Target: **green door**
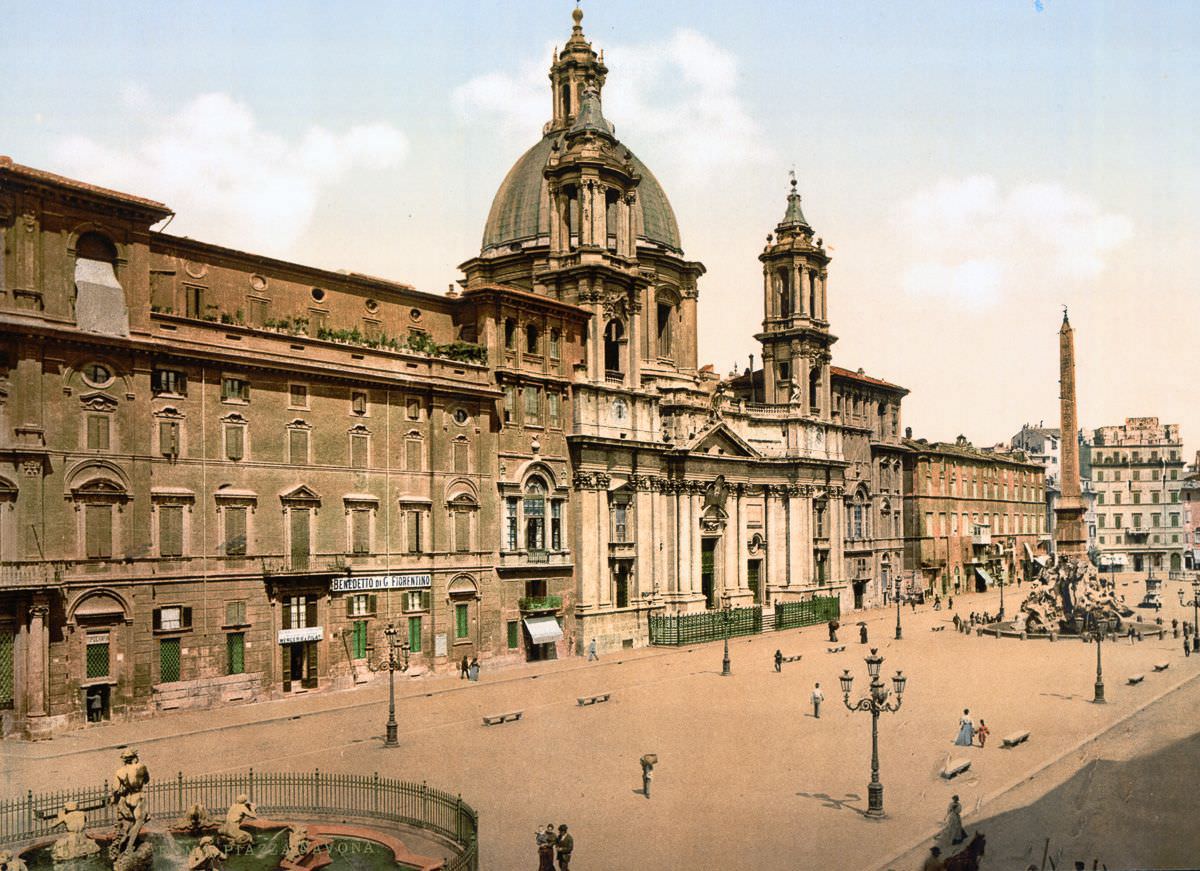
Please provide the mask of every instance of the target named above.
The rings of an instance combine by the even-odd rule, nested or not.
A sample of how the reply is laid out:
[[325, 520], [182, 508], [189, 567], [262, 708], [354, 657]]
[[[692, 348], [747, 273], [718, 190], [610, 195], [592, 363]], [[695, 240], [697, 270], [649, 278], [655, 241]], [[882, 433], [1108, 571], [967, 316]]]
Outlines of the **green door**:
[[715, 608], [714, 565], [714, 557], [717, 538], [702, 538], [701, 565], [701, 578], [702, 590], [706, 600], [707, 608]]
[[751, 560], [747, 562], [747, 584], [753, 595], [753, 601], [757, 604], [762, 604], [762, 599], [760, 587], [760, 574], [761, 560]]

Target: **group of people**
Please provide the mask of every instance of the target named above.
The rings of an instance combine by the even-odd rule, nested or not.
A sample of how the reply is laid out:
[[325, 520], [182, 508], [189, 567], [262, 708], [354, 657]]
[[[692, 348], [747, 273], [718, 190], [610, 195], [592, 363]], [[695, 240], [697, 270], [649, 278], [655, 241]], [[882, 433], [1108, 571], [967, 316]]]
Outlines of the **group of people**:
[[978, 728], [975, 726], [969, 713], [969, 709], [964, 709], [960, 722], [959, 730], [953, 743], [959, 746], [972, 746], [977, 738], [981, 748], [985, 746], [987, 738], [991, 730], [986, 726], [986, 722], [981, 718]]
[[573, 837], [568, 831], [568, 826], [564, 824], [559, 825], [556, 832], [553, 823], [548, 823], [544, 830], [536, 833], [536, 840], [539, 862], [537, 871], [555, 871], [555, 854], [557, 851], [558, 871], [569, 871], [569, 866], [573, 849]]
[[467, 679], [471, 681], [477, 682], [479, 678], [480, 665], [477, 657], [473, 657], [469, 660], [465, 654], [462, 658], [460, 666], [460, 679]]

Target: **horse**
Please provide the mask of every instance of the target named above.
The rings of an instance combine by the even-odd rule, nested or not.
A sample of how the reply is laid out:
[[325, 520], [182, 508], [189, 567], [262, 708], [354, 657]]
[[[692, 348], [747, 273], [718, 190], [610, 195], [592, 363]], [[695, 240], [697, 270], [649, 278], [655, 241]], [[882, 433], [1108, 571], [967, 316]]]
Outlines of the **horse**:
[[952, 856], [947, 857], [943, 863], [944, 871], [979, 871], [981, 859], [985, 852], [986, 837], [981, 833], [977, 831], [964, 848]]

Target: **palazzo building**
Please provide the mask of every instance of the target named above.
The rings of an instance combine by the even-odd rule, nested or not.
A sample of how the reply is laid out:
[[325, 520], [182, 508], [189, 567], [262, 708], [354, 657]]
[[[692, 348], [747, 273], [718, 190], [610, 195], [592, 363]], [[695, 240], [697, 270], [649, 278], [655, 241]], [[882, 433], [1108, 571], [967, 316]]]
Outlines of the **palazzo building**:
[[616, 136], [600, 108], [607, 68], [584, 36], [578, 8], [572, 33], [550, 68], [550, 118], [541, 137], [504, 178], [487, 219], [480, 253], [460, 266], [465, 278], [443, 296], [358, 273], [328, 272], [153, 230], [173, 213], [161, 203], [0, 160], [0, 731], [38, 737], [91, 720], [258, 699], [368, 681], [386, 660], [389, 624], [417, 670], [453, 666], [465, 657], [530, 659], [645, 645], [648, 616], [837, 594], [844, 610], [879, 602], [904, 559], [902, 387], [832, 364], [827, 252], [803, 214], [795, 183], [760, 259], [763, 272], [762, 368], [721, 379], [696, 362], [700, 263], [686, 259], [671, 204], [653, 175]]

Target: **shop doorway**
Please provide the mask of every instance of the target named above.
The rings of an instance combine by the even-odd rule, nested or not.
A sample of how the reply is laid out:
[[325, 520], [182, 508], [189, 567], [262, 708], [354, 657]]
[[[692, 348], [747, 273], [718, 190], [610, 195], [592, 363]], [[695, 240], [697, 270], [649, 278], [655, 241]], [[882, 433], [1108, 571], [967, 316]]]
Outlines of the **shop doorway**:
[[318, 684], [318, 653], [316, 640], [282, 645], [283, 675], [283, 692], [289, 692], [295, 689], [309, 689], [316, 688]]
[[853, 582], [854, 609], [863, 609], [863, 604], [865, 587], [867, 582], [863, 580]]
[[110, 703], [111, 691], [110, 685], [94, 685], [85, 688], [85, 709], [88, 723], [94, 723], [103, 722], [109, 720], [111, 715]]
[[716, 606], [715, 596], [714, 563], [714, 557], [717, 539], [713, 538], [703, 538], [701, 542], [701, 579], [702, 591], [705, 597], [707, 608], [712, 609]]
[[754, 603], [761, 605], [763, 602], [760, 580], [761, 560], [749, 560], [747, 563], [747, 585], [752, 593]]

